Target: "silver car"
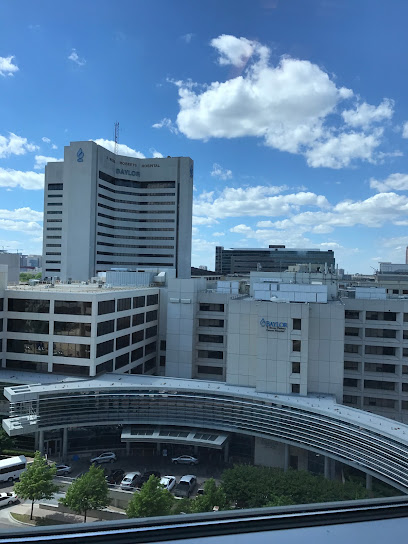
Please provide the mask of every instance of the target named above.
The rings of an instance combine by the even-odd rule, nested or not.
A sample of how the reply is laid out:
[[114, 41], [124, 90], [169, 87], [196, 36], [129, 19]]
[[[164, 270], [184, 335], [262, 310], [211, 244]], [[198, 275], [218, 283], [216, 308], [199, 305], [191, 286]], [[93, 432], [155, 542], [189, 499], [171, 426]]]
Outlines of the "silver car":
[[72, 468], [70, 466], [62, 464], [58, 464], [60, 465], [56, 465], [56, 474], [57, 476], [61, 476], [69, 474], [72, 472]]
[[172, 458], [172, 463], [177, 464], [196, 465], [199, 463], [198, 459], [192, 456], [186, 455], [176, 457]]
[[0, 507], [2, 506], [9, 505], [13, 504], [19, 501], [18, 497], [17, 496], [14, 492], [2, 492], [4, 493], [0, 493]]
[[90, 460], [91, 463], [99, 464], [104, 463], [112, 463], [116, 461], [117, 459], [116, 454], [112, 452], [105, 452], [95, 457]]

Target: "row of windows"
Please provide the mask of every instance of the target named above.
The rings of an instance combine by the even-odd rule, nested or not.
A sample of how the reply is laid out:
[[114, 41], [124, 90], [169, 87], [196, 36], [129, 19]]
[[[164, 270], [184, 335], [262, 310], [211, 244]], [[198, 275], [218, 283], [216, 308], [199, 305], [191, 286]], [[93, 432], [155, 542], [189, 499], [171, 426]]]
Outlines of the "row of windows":
[[146, 192], [140, 193], [132, 192], [128, 191], [116, 190], [112, 188], [106, 186], [102, 184], [99, 184], [99, 188], [100, 188], [115, 194], [121, 194], [125, 195], [141, 197], [152, 196], [171, 197], [175, 197], [175, 192], [164, 193], [160, 191], [161, 192], [156, 192], [150, 193]]
[[[141, 249], [174, 249], [174, 245], [140, 245], [122, 244], [103, 242], [97, 242], [97, 246], [120, 247], [132, 248]], [[114, 255], [127, 256], [130, 254], [122, 254], [110, 253], [98, 252], [98, 254], [107, 255]], [[155, 238], [158, 240], [163, 240], [160, 238]]]
[[[50, 300], [32, 299], [20, 299], [8, 298], [8, 310], [14, 312], [50, 313]], [[54, 303], [54, 313], [57, 314], [80, 315], [92, 315], [92, 302], [74, 301], [62, 301], [56, 300]]]
[[224, 337], [221, 335], [215, 335], [203, 334], [199, 334], [199, 342], [218, 343], [222, 344], [224, 340]]
[[[97, 261], [96, 265], [111, 266], [146, 266], [145, 262], [142, 263], [138, 260], [134, 261]], [[175, 263], [169, 262], [153, 262], [148, 262], [148, 266], [153, 267], [173, 267]], [[141, 255], [139, 256], [134, 256], [138, 259], [146, 257], [146, 255]], [[153, 256], [158, 257], [157, 254]]]
[[[145, 210], [140, 210], [121, 208], [117, 208], [103, 204], [99, 203], [98, 207], [119, 213], [142, 214], [175, 214], [175, 209], [167, 210], [157, 210], [153, 209]], [[58, 214], [58, 213], [62, 214], [62, 211], [47, 211], [47, 214]]]
[[[129, 257], [133, 258], [134, 256], [128, 253], [121, 253], [101, 251], [97, 251], [97, 255], [107, 256], [122, 257]], [[144, 253], [139, 255], [139, 257], [143, 257], [162, 258], [170, 258], [174, 257], [174, 253], [168, 254], [161, 254], [159, 255], [155, 253]], [[151, 247], [155, 247], [157, 246], [153, 246]]]
[[[169, 205], [174, 206], [176, 201], [148, 201], [144, 202], [137, 200], [138, 201], [133, 201], [117, 199], [109, 197], [109, 196], [98, 193], [98, 197], [116, 203], [122, 203], [130, 205], [135, 205], [139, 206], [148, 205]], [[163, 196], [161, 193], [157, 194], [152, 195], [154, 196], [158, 196], [162, 197]], [[147, 196], [142, 194], [136, 195], [133, 196]]]
[[224, 304], [212, 303], [200, 303], [200, 308], [199, 306], [200, 311], [207, 311], [224, 312]]
[[[395, 356], [397, 348], [392, 346], [381, 346], [365, 345], [364, 353], [374, 355], [382, 355]], [[362, 346], [357, 344], [344, 344], [344, 352], [347, 353], [361, 354], [361, 350]], [[404, 357], [408, 356], [408, 348], [403, 348], [403, 355]]]
[[[158, 304], [158, 294], [154, 294], [150, 295], [147, 295], [147, 299], [144, 295], [133, 297], [133, 309], [140, 308], [147, 306], [152, 306]], [[111, 299], [113, 300], [101, 301], [98, 302], [98, 315], [103, 315], [115, 312], [115, 300]], [[116, 307], [117, 311], [126, 311], [131, 309], [132, 303], [132, 298], [128, 297], [127, 298], [119, 299], [117, 301]], [[146, 317], [146, 321], [151, 321], [151, 312], [147, 312]], [[157, 317], [157, 311], [155, 311], [155, 320]]]
[[[156, 232], [162, 231], [169, 232], [174, 232], [174, 227], [142, 227], [140, 228], [134, 227], [116, 226], [98, 222], [97, 224], [98, 226], [108, 228], [114, 230], [128, 230], [141, 232], [145, 232], [149, 231]], [[104, 236], [123, 237], [120, 235], [114, 235], [104, 234]], [[153, 222], [162, 222], [162, 220], [156, 220]], [[173, 220], [169, 220], [170, 222], [174, 222]]]
[[[130, 240], [128, 239], [137, 240], [175, 240], [174, 236], [137, 236], [115, 235], [107, 233], [97, 232], [97, 236], [105, 237], [122, 240]], [[169, 229], [152, 229], [155, 230], [164, 230], [175, 231], [171, 228]], [[117, 244], [113, 244], [114, 246], [119, 245]], [[132, 246], [124, 246], [127, 247], [134, 247]], [[100, 244], [102, 242], [97, 242]]]
[[[49, 321], [37, 320], [7, 319], [7, 331], [12, 332], [38, 334], [49, 334]], [[86, 323], [64, 322], [54, 321], [54, 334], [59, 335], [67, 335], [89, 337], [91, 336], [91, 323]]]
[[[132, 362], [142, 357], [143, 357], [143, 351], [145, 356], [150, 354], [156, 352], [157, 344], [156, 340], [151, 343], [136, 349], [131, 352], [131, 358]], [[97, 350], [96, 357], [98, 358], [113, 352], [114, 350], [114, 340], [113, 339], [101, 343], [97, 345]], [[116, 339], [116, 349], [122, 349], [130, 345], [130, 335], [126, 335]], [[132, 339], [133, 341], [133, 334]]]
[[[397, 366], [393, 364], [383, 363], [364, 363], [364, 370], [367, 372], [396, 373]], [[344, 361], [344, 369], [352, 371], [360, 371], [360, 362], [352, 361]], [[408, 365], [401, 365], [401, 370], [402, 374], [408, 374]]]
[[[28, 340], [8, 339], [7, 342], [7, 351], [13, 353], [22, 353], [40, 355], [49, 355], [49, 342]], [[90, 346], [85, 344], [78, 344], [58, 342], [53, 342], [53, 356], [60, 356], [80, 358], [90, 358]]]
[[224, 320], [222, 319], [212, 319], [200, 318], [199, 321], [199, 326], [202, 327], [215, 327], [219, 328], [224, 327]]
[[[391, 408], [395, 409], [396, 401], [391, 399], [384, 399], [372, 397], [363, 397], [363, 404], [364, 406], [384, 408]], [[343, 403], [352, 405], [354, 406], [359, 404], [360, 398], [355, 396], [349, 395], [343, 395]], [[408, 401], [402, 401], [402, 409], [408, 410]]]
[[[137, 223], [174, 223], [175, 219], [166, 218], [166, 219], [151, 218], [147, 219], [133, 218], [120, 217], [116, 217], [105, 214], [98, 212], [98, 217], [103, 217], [109, 219], [113, 221], [119, 221]], [[131, 228], [125, 230], [139, 230]], [[124, 227], [115, 227], [117, 228], [124, 229]], [[153, 230], [149, 228], [148, 230]], [[61, 221], [63, 220], [58, 220]]]
[[198, 357], [201, 358], [218, 359], [222, 359], [224, 358], [224, 354], [222, 351], [206, 350], [198, 350]]
[[[398, 387], [399, 382], [395, 382], [380, 380], [364, 380], [364, 389], [373, 389], [389, 391], [395, 391], [397, 385]], [[356, 388], [360, 387], [361, 380], [356, 378], [345, 377], [342, 384], [346, 387], [351, 387]], [[402, 392], [408, 392], [408, 383], [401, 383], [401, 388]]]
[[[393, 322], [397, 321], [397, 313], [389, 311], [384, 312], [372, 311], [366, 311], [366, 320], [375, 320]], [[360, 319], [360, 315], [362, 314], [362, 311], [356, 310], [345, 310], [345, 319]], [[408, 323], [408, 313], [403, 313], [403, 321]]]

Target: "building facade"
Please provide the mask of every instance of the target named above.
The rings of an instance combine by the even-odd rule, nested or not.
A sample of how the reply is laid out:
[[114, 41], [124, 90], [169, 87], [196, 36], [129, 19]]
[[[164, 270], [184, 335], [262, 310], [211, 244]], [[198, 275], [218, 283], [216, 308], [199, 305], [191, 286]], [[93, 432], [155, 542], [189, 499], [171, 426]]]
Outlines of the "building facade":
[[48, 163], [45, 172], [43, 266], [43, 276], [84, 281], [96, 276], [98, 272], [119, 268], [131, 270], [142, 267], [176, 268], [178, 277], [190, 277], [191, 263], [192, 196], [193, 190], [193, 160], [182, 157], [171, 157], [160, 159], [142, 159], [117, 155], [91, 141], [74, 142], [64, 148], [64, 162]]
[[269, 246], [269, 248], [243, 248], [225, 249], [221, 246], [217, 246], [215, 256], [215, 271], [223, 275], [234, 274], [238, 275], [248, 274], [252, 271], [277, 272], [284, 272], [290, 266], [294, 266], [299, 264], [312, 265], [318, 265], [320, 269], [316, 271], [323, 272], [325, 269], [334, 272], [335, 266], [335, 259], [333, 250], [322, 251], [317, 249], [305, 249], [285, 248], [285, 246]]

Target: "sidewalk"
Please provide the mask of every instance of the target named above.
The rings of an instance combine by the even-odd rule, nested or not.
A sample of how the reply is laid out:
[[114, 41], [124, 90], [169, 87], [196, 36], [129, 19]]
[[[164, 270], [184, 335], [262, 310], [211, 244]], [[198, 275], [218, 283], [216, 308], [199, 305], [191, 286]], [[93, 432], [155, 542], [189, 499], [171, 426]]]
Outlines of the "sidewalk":
[[[82, 523], [84, 519], [83, 515], [69, 514], [71, 513], [54, 512], [44, 509], [40, 509], [38, 504], [35, 502], [33, 512], [33, 518], [42, 518], [47, 521], [52, 525], [54, 520], [55, 524], [60, 523]], [[21, 514], [24, 514], [30, 516], [31, 512], [31, 503], [24, 503], [15, 505], [10, 508], [10, 512]], [[87, 516], [87, 522], [101, 521], [99, 518], [91, 517]], [[12, 522], [19, 523], [13, 519], [12, 518]]]

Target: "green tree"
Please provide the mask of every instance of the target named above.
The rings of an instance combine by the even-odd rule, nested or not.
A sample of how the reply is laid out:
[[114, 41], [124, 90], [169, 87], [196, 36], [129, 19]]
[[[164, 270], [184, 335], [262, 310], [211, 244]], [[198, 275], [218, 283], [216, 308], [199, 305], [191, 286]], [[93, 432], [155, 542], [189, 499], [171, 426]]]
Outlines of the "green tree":
[[59, 486], [55, 484], [53, 480], [55, 476], [56, 472], [55, 466], [49, 466], [44, 456], [43, 457], [39, 451], [36, 451], [33, 463], [27, 466], [27, 468], [20, 476], [20, 481], [14, 485], [15, 492], [20, 498], [32, 500], [30, 520], [33, 518], [33, 510], [34, 502], [43, 499], [51, 499], [55, 493], [59, 491]]
[[217, 486], [215, 480], [212, 478], [205, 482], [204, 487], [204, 495], [198, 495], [191, 503], [191, 511], [195, 513], [213, 511], [214, 507], [218, 507], [219, 510], [225, 510], [227, 503], [226, 496], [221, 486]]
[[40, 272], [34, 275], [34, 279], [36, 279], [41, 280], [42, 278], [42, 273]]
[[104, 473], [103, 468], [92, 465], [88, 471], [69, 486], [65, 497], [60, 499], [60, 503], [66, 506], [78, 514], [84, 514], [84, 522], [86, 522], [86, 517], [88, 510], [105, 508], [109, 504], [108, 491], [108, 487]]
[[171, 510], [174, 499], [168, 490], [163, 488], [158, 478], [152, 475], [146, 483], [142, 487], [140, 491], [134, 494], [130, 502], [126, 511], [128, 518], [141, 517], [147, 517], [169, 515]]
[[8, 435], [4, 429], [0, 429], [0, 453], [4, 453], [4, 450], [12, 449], [14, 444], [13, 445], [13, 441]]

